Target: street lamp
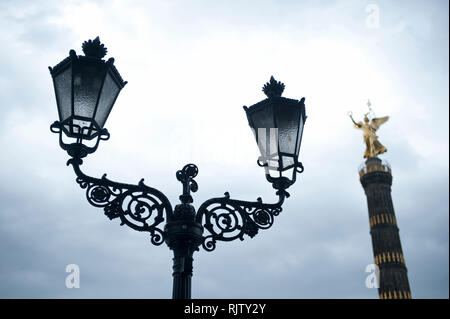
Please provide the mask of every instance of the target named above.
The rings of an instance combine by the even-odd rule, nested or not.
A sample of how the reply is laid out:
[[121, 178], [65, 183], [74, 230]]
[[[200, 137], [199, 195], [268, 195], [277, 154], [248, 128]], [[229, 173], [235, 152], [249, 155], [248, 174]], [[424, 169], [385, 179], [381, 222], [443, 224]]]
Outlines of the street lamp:
[[165, 242], [174, 253], [173, 264], [173, 299], [191, 299], [191, 285], [193, 254], [201, 246], [207, 251], [214, 251], [217, 241], [243, 240], [245, 235], [254, 237], [260, 229], [267, 229], [272, 226], [274, 219], [281, 211], [283, 202], [290, 194], [285, 190], [295, 182], [297, 173], [303, 172], [303, 166], [298, 160], [305, 117], [304, 97], [300, 101], [281, 97], [285, 85], [272, 77], [263, 89], [266, 99], [248, 108], [244, 106], [250, 126], [254, 132], [261, 154], [257, 164], [264, 167], [267, 179], [277, 191], [278, 201], [271, 204], [263, 203], [260, 197], [254, 202], [231, 199], [227, 191], [224, 197], [213, 198], [204, 202], [196, 213], [191, 192], [197, 192], [198, 186], [194, 179], [199, 172], [195, 164], [189, 164], [175, 174], [183, 186], [182, 194], [179, 198], [181, 202], [173, 208], [166, 196], [158, 190], [144, 184], [143, 179], [137, 184], [127, 184], [115, 182], [106, 178], [106, 174], [101, 178], [96, 178], [85, 175], [80, 168], [84, 157], [96, 151], [100, 140], [108, 140], [109, 132], [103, 127], [120, 91], [126, 84], [113, 64], [112, 58], [105, 62], [102, 58], [106, 55], [106, 49], [98, 38], [83, 43], [84, 56], [77, 56], [74, 50], [70, 51], [69, 56], [53, 68], [49, 68], [53, 79], [59, 118], [50, 127], [51, 131], [59, 134], [59, 144], [71, 157], [68, 161], [77, 176], [76, 181], [86, 192], [87, 201], [93, 206], [103, 208], [105, 215], [111, 219], [120, 219], [122, 225], [127, 225], [135, 230], [149, 232], [151, 242], [155, 245], [160, 245]]
[[[277, 189], [284, 189], [295, 183], [296, 172], [302, 173], [303, 169], [302, 163], [298, 162], [298, 158], [301, 142], [304, 124], [306, 118], [304, 101], [304, 97], [300, 101], [281, 97], [285, 85], [277, 80], [272, 76], [269, 82], [263, 86], [263, 90], [268, 98], [254, 105], [249, 108], [244, 106], [249, 123], [253, 131], [262, 155], [258, 160], [258, 165], [266, 167], [266, 177], [273, 185]], [[282, 175], [284, 172], [292, 170], [291, 178]], [[269, 173], [275, 172], [275, 178]]]

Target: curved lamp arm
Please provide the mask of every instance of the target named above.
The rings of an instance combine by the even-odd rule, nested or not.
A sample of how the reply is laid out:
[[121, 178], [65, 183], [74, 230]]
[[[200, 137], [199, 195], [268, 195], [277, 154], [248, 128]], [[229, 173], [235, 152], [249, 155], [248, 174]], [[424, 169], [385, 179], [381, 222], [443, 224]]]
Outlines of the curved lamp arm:
[[261, 197], [254, 202], [230, 199], [230, 194], [226, 192], [224, 197], [214, 198], [205, 201], [200, 207], [196, 216], [196, 221], [203, 224], [204, 227], [211, 235], [204, 236], [202, 246], [206, 251], [213, 251], [216, 246], [216, 241], [231, 241], [237, 239], [244, 240], [244, 235], [248, 235], [252, 238], [257, 234], [260, 229], [267, 229], [271, 227], [274, 221], [274, 217], [278, 215], [282, 210], [282, 205], [285, 199], [289, 194], [283, 189], [276, 191], [279, 198], [278, 203], [268, 204], [262, 202]]
[[[174, 225], [181, 221], [191, 220], [200, 228], [207, 230], [209, 234], [205, 236], [201, 235], [198, 242], [207, 252], [215, 249], [217, 241], [231, 241], [237, 239], [243, 240], [245, 234], [252, 238], [261, 230], [268, 229], [273, 225], [274, 219], [282, 210], [282, 205], [289, 194], [286, 189], [295, 182], [296, 174], [303, 172], [303, 166], [296, 161], [292, 179], [284, 177], [272, 177], [266, 173], [267, 179], [277, 191], [279, 199], [276, 203], [265, 203], [259, 198], [254, 202], [231, 199], [227, 191], [224, 197], [213, 198], [206, 201], [201, 205], [196, 213], [194, 208], [191, 204], [193, 200], [189, 192], [197, 192], [198, 186], [194, 179], [198, 173], [198, 168], [193, 164], [189, 164], [175, 174], [177, 178], [183, 185], [183, 192], [180, 197], [181, 203], [173, 208], [167, 197], [160, 191], [144, 184], [143, 179], [136, 185], [115, 182], [107, 179], [105, 174], [100, 178], [90, 177], [81, 171], [80, 166], [83, 162], [81, 158], [95, 151], [100, 140], [105, 140], [109, 138], [109, 134], [105, 128], [96, 136], [97, 140], [94, 146], [89, 148], [78, 139], [76, 143], [66, 144], [62, 138], [63, 131], [61, 122], [54, 122], [51, 127], [52, 132], [59, 134], [60, 145], [72, 158], [68, 160], [67, 165], [72, 165], [74, 171], [77, 176], [76, 181], [82, 189], [86, 189], [86, 198], [92, 206], [103, 208], [106, 216], [111, 219], [120, 218], [122, 225], [126, 225], [137, 231], [145, 231], [150, 233], [152, 243], [159, 246], [165, 241], [171, 242], [172, 234], [167, 224]], [[175, 238], [179, 234], [175, 231]], [[161, 224], [166, 220], [166, 225]]]
[[81, 171], [80, 166], [83, 161], [79, 158], [73, 158], [67, 161], [67, 165], [72, 165], [77, 176], [76, 181], [82, 189], [86, 189], [86, 197], [89, 203], [94, 206], [103, 208], [106, 216], [110, 219], [120, 218], [121, 222], [121, 226], [126, 225], [137, 231], [146, 231], [150, 233], [151, 241], [154, 245], [161, 245], [165, 239], [165, 232], [158, 227], [165, 219], [164, 214], [168, 221], [172, 218], [173, 213], [171, 204], [165, 195], [159, 191], [144, 184], [143, 179], [136, 185], [113, 182], [107, 178], [105, 173], [101, 179], [91, 177], [86, 175]]

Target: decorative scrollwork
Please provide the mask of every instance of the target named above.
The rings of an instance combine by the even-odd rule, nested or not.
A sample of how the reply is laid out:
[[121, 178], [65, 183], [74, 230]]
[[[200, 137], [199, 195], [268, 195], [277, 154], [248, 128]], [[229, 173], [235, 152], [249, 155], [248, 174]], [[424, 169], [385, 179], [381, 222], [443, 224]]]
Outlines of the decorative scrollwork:
[[[99, 179], [87, 176], [80, 170], [80, 166], [83, 162], [81, 158], [73, 157], [66, 164], [72, 165], [77, 176], [76, 181], [82, 189], [85, 189], [88, 202], [95, 207], [103, 208], [105, 214], [110, 220], [120, 218], [121, 225], [126, 225], [137, 231], [146, 231], [150, 233], [151, 242], [156, 245], [160, 245], [165, 241], [170, 239], [170, 234], [166, 230], [169, 224], [185, 220], [191, 220], [210, 233], [199, 240], [206, 251], [215, 250], [217, 241], [232, 241], [236, 239], [244, 240], [245, 235], [252, 238], [258, 234], [260, 230], [268, 229], [273, 225], [275, 216], [279, 215], [284, 199], [289, 196], [284, 187], [291, 185], [282, 178], [271, 180], [277, 190], [278, 202], [273, 204], [266, 204], [259, 198], [253, 202], [230, 199], [229, 193], [225, 193], [224, 197], [210, 199], [203, 203], [196, 214], [192, 202], [191, 192], [197, 191], [198, 186], [194, 179], [198, 173], [198, 168], [193, 164], [188, 164], [176, 174], [177, 179], [183, 183], [183, 194], [179, 197], [182, 203], [177, 205], [174, 212], [170, 203], [166, 196], [159, 191], [144, 184], [143, 179], [136, 185], [118, 183], [107, 179], [106, 174]], [[164, 213], [168, 222], [165, 226], [165, 231], [161, 230], [158, 226], [165, 220]], [[174, 234], [178, 236], [178, 228]]]
[[207, 235], [209, 236], [205, 236], [203, 240], [202, 247], [207, 251], [213, 251], [216, 247], [216, 241], [213, 236], [214, 235]]
[[191, 191], [195, 193], [198, 189], [198, 184], [194, 179], [198, 173], [198, 167], [194, 164], [186, 164], [182, 170], [177, 171], [176, 176], [178, 181], [182, 182], [183, 188], [183, 194], [179, 198], [183, 204], [192, 203], [193, 201], [192, 197], [190, 194]]
[[252, 238], [257, 235], [260, 229], [264, 230], [269, 228], [273, 225], [274, 219], [282, 210], [281, 206], [284, 200], [285, 194], [279, 195], [279, 202], [275, 204], [264, 204], [260, 198], [255, 202], [249, 202], [230, 199], [230, 194], [226, 193], [224, 197], [210, 199], [201, 205], [196, 218], [197, 222], [201, 222], [210, 235], [204, 237], [202, 246], [205, 250], [210, 251], [214, 250], [216, 246], [216, 241], [231, 241], [237, 239], [244, 240], [244, 234]]
[[165, 239], [165, 233], [158, 226], [165, 220], [164, 213], [169, 219], [172, 215], [172, 208], [170, 203], [166, 197], [159, 191], [144, 184], [143, 179], [136, 185], [130, 185], [113, 182], [106, 178], [106, 174], [100, 179], [90, 177], [81, 172], [79, 165], [83, 162], [78, 159], [72, 159], [67, 163], [72, 165], [77, 175], [76, 181], [82, 189], [86, 189], [86, 197], [89, 203], [94, 206], [103, 208], [106, 216], [111, 220], [117, 218], [121, 219], [121, 225], [126, 225], [138, 231], [146, 231], [150, 233], [151, 241], [154, 245], [161, 245]]

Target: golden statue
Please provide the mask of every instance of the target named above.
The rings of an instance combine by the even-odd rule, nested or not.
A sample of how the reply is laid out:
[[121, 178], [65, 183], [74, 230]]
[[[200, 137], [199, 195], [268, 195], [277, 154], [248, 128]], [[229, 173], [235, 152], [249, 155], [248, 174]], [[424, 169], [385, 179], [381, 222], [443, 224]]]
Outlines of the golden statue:
[[355, 128], [363, 130], [363, 138], [366, 145], [366, 149], [364, 153], [364, 158], [376, 157], [376, 155], [385, 153], [387, 151], [386, 147], [381, 144], [378, 140], [378, 137], [375, 133], [383, 123], [389, 120], [389, 116], [382, 117], [378, 118], [373, 118], [370, 122], [367, 115], [372, 111], [370, 108], [370, 100], [367, 104], [369, 107], [369, 113], [364, 114], [364, 123], [360, 122], [355, 122], [350, 111], [348, 114], [354, 124]]

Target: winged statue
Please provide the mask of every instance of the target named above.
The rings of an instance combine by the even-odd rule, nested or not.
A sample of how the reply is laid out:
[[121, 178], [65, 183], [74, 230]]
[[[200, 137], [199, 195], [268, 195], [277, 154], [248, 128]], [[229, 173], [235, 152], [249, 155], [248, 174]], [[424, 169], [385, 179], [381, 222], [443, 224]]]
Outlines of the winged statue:
[[356, 122], [353, 118], [351, 113], [349, 113], [350, 118], [354, 124], [355, 128], [359, 129], [363, 131], [363, 138], [366, 145], [366, 149], [364, 153], [364, 158], [368, 158], [377, 156], [377, 155], [385, 153], [387, 150], [385, 146], [381, 144], [378, 140], [378, 136], [375, 134], [381, 125], [388, 121], [389, 116], [382, 117], [378, 118], [373, 118], [370, 121], [366, 113], [364, 116], [364, 123], [360, 121]]

